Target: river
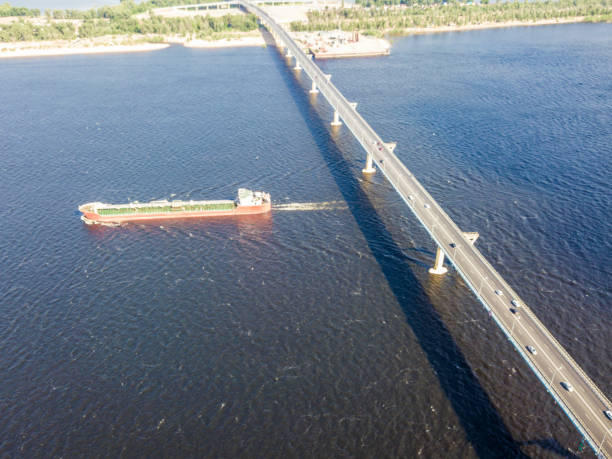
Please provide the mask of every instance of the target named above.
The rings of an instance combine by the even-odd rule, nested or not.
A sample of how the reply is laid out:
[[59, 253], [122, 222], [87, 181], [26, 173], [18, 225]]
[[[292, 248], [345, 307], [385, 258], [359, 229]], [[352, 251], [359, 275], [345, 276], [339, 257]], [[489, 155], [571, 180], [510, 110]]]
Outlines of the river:
[[[308, 95], [309, 79], [293, 71], [274, 47], [203, 50], [174, 46], [159, 52], [4, 60], [0, 65], [0, 180], [2, 236], [0, 240], [0, 455], [15, 457], [83, 456], [272, 457], [473, 457], [570, 456], [578, 451], [580, 436], [453, 270], [441, 278], [427, 274], [436, 247], [380, 173], [367, 180], [361, 174], [365, 155], [345, 127], [331, 129], [331, 110], [322, 97]], [[396, 38], [390, 57], [321, 61], [322, 68], [385, 140], [398, 142], [397, 154], [462, 229], [481, 233], [476, 245], [606, 394], [611, 395], [612, 251], [612, 24], [576, 24], [489, 30]], [[242, 186], [271, 192], [274, 206], [271, 216], [99, 227], [83, 225], [76, 210], [81, 202], [165, 199], [228, 199]]]

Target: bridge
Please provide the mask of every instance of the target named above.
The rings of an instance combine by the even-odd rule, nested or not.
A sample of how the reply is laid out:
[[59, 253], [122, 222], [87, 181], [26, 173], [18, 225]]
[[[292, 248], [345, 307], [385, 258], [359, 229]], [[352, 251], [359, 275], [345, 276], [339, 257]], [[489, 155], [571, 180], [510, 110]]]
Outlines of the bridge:
[[[229, 1], [224, 1], [201, 3], [197, 4], [181, 5], [155, 9], [159, 11], [201, 11], [223, 9], [229, 9], [244, 8], [244, 6], [241, 2], [228, 0]], [[289, 5], [312, 4], [312, 0], [259, 0], [254, 2], [259, 5]], [[319, 5], [325, 5], [328, 0], [320, 0], [316, 3]], [[330, 5], [336, 5], [335, 0], [329, 0]]]
[[334, 110], [332, 125], [339, 126], [344, 122], [366, 152], [365, 175], [376, 172], [375, 166], [381, 171], [426, 230], [438, 246], [435, 263], [430, 272], [435, 275], [445, 274], [446, 270], [443, 261], [447, 257], [485, 308], [538, 378], [599, 457], [612, 457], [612, 420], [607, 418], [605, 412], [612, 409], [612, 405], [608, 399], [540, 321], [521, 298], [482, 255], [474, 245], [478, 233], [465, 233], [451, 219], [394, 153], [395, 143], [385, 143], [356, 110], [357, 104], [348, 101], [331, 82], [331, 75], [324, 74], [311, 58], [304, 53], [283, 28], [278, 25], [262, 8], [244, 0], [234, 0], [247, 11], [255, 15], [273, 36], [279, 48], [286, 50], [286, 56], [295, 59], [295, 70], [304, 70], [312, 82], [311, 93], [322, 93]]

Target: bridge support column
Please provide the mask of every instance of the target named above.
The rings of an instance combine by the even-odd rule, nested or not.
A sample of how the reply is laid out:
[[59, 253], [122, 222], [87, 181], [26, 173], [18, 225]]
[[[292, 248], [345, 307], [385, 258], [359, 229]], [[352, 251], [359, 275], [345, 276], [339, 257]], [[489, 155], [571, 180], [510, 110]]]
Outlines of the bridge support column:
[[376, 170], [373, 166], [373, 158], [371, 153], [368, 153], [366, 159], [366, 165], [364, 169], [362, 169], [362, 173], [367, 174], [372, 174], [376, 172]]
[[342, 123], [339, 119], [339, 115], [338, 110], [335, 109], [334, 111], [334, 115], [333, 120], [331, 123], [332, 126], [341, 126], [342, 124]]
[[438, 246], [437, 250], [435, 263], [433, 267], [429, 269], [429, 273], [434, 274], [444, 274], [448, 271], [446, 267], [444, 267], [444, 252]]
[[318, 90], [315, 82], [313, 80], [312, 83], [311, 90], [309, 91], [311, 94], [315, 94], [319, 93], [319, 90]]
[[287, 48], [285, 56], [286, 58], [290, 58], [293, 57], [289, 49], [290, 48]]
[[294, 70], [298, 71], [302, 69], [299, 63], [297, 56], [295, 58], [295, 65], [293, 69]]

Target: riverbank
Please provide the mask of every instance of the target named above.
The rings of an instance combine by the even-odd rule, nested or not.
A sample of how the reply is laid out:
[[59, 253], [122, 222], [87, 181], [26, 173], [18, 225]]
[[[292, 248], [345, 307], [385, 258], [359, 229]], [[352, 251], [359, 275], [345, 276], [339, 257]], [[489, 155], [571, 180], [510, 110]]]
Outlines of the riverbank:
[[[160, 50], [166, 48], [172, 44], [180, 44], [186, 47], [208, 49], [231, 47], [241, 47], [266, 46], [265, 40], [259, 31], [253, 32], [241, 32], [221, 34], [209, 39], [190, 39], [185, 37], [171, 36], [112, 36], [100, 37], [92, 39], [18, 42], [0, 43], [0, 59], [7, 58], [39, 57], [67, 55], [139, 52], [146, 52]], [[380, 35], [390, 34], [400, 36], [419, 34], [457, 32], [498, 28], [554, 25], [584, 22], [587, 18], [582, 17], [550, 19], [534, 21], [518, 21], [488, 22], [477, 24], [436, 26], [428, 27], [409, 27], [401, 30], [395, 29], [381, 31]], [[320, 57], [351, 57], [354, 53], [345, 52], [327, 56], [323, 52]], [[388, 47], [385, 52], [376, 52], [371, 55], [388, 54]], [[298, 37], [305, 34], [295, 33], [291, 34]], [[361, 41], [365, 42], [369, 39], [364, 37]]]
[[[265, 41], [260, 33], [243, 33], [225, 34], [207, 40], [199, 39], [190, 40], [184, 37], [170, 36], [161, 36], [151, 37], [141, 36], [137, 37], [111, 36], [85, 40], [75, 40], [69, 41], [65, 40], [20, 42], [0, 43], [0, 59], [8, 58], [38, 57], [68, 55], [137, 52], [144, 52], [160, 50], [166, 48], [172, 44], [180, 44], [186, 47], [195, 48], [213, 48], [251, 46], [265, 46]], [[148, 40], [155, 40], [155, 42], [147, 41]]]
[[[487, 29], [516, 27], [539, 26], [576, 23], [585, 22], [586, 17], [577, 17], [573, 18], [568, 18], [552, 19], [533, 21], [515, 21], [495, 22], [475, 24], [438, 26], [430, 27], [412, 27], [402, 30], [400, 35], [426, 34], [431, 33], [441, 33], [456, 32]], [[393, 31], [389, 30], [388, 33]]]
[[55, 42], [30, 42], [25, 47], [23, 43], [4, 43], [0, 44], [0, 58], [12, 58], [35, 57], [56, 56], [65, 55], [88, 54], [118, 53], [141, 52], [155, 51], [166, 48], [171, 45], [167, 43], [149, 43], [127, 44], [118, 44], [114, 43], [106, 44], [80, 44], [76, 45], [62, 44]]
[[[354, 32], [381, 37], [386, 34], [401, 35], [416, 33], [447, 32], [491, 28], [558, 24], [582, 22], [612, 22], [612, 9], [606, 0], [559, 0], [555, 2], [503, 2], [470, 4], [448, 3], [427, 5], [363, 6], [355, 5], [351, 8], [316, 10], [306, 12], [307, 21], [291, 21], [291, 31], [298, 32], [334, 31], [338, 30]], [[375, 4], [380, 0], [372, 0]]]
[[249, 33], [240, 35], [227, 36], [223, 38], [206, 40], [201, 39], [187, 40], [182, 42], [183, 46], [191, 48], [212, 48], [235, 47], [239, 47], [266, 46], [266, 43], [261, 33], [257, 32], [256, 34]]

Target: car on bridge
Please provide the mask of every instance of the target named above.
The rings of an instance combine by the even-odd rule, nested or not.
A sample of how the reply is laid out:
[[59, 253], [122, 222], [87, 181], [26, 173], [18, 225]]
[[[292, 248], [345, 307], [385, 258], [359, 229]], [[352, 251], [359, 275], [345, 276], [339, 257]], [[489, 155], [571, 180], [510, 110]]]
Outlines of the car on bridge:
[[532, 346], [528, 345], [527, 347], [526, 345], [527, 350], [534, 355], [537, 355], [537, 353], [536, 349]]
[[517, 299], [512, 299], [511, 302], [512, 305], [518, 308], [519, 306], [520, 308], [520, 304]]
[[512, 314], [514, 314], [517, 319], [520, 319], [520, 315], [517, 309], [513, 308], [510, 308], [510, 312], [511, 310]]
[[607, 409], [604, 413], [608, 419], [612, 420], [612, 411], [608, 410]]
[[567, 390], [569, 392], [573, 392], [573, 386], [568, 382], [560, 382], [561, 386]]

